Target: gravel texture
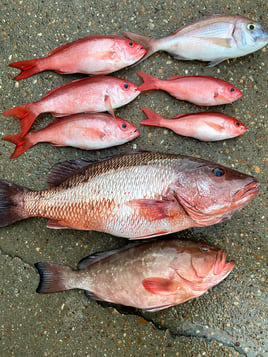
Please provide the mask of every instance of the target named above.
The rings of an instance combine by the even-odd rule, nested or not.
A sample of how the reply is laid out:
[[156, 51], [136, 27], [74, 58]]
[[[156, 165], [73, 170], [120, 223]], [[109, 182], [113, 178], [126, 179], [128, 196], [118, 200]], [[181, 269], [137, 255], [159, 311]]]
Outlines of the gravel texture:
[[[139, 138], [123, 146], [97, 152], [88, 152], [72, 148], [57, 148], [47, 144], [38, 144], [17, 159], [9, 160], [14, 145], [0, 141], [0, 177], [34, 189], [46, 188], [46, 175], [53, 164], [67, 159], [103, 157], [135, 148], [200, 156], [258, 177], [261, 183], [259, 195], [229, 221], [211, 227], [187, 230], [177, 234], [180, 238], [201, 239], [227, 250], [229, 258], [235, 260], [237, 265], [228, 278], [199, 298], [160, 312], [150, 313], [137, 310], [97, 303], [86, 298], [82, 291], [73, 291], [44, 296], [34, 293], [38, 283], [38, 276], [33, 266], [36, 261], [51, 261], [69, 264], [74, 267], [81, 258], [94, 252], [119, 246], [124, 240], [100, 233], [69, 230], [50, 230], [46, 228], [46, 219], [38, 218], [26, 220], [0, 230], [1, 288], [1, 356], [34, 356], [38, 353], [42, 356], [142, 356], [265, 356], [267, 352], [267, 295], [265, 282], [267, 254], [267, 144], [267, 47], [253, 54], [223, 63], [212, 69], [200, 62], [175, 61], [165, 53], [157, 53], [136, 67], [120, 71], [114, 75], [140, 84], [141, 80], [135, 72], [139, 70], [163, 78], [177, 74], [194, 74], [211, 75], [229, 81], [243, 91], [243, 97], [232, 105], [221, 106], [213, 109], [235, 116], [247, 125], [248, 131], [244, 136], [216, 143], [202, 143], [196, 140], [179, 136], [167, 129], [147, 127], [138, 124], [145, 116], [140, 109], [141, 105], [147, 107], [168, 118], [186, 112], [201, 111], [198, 107], [175, 99], [162, 91], [143, 92], [134, 102], [116, 111], [117, 115], [129, 120], [139, 127], [141, 134]], [[79, 0], [67, 2], [61, 1], [0, 0], [0, 45], [1, 57], [0, 98], [1, 112], [16, 106], [39, 99], [51, 89], [71, 80], [84, 77], [80, 75], [62, 76], [51, 71], [47, 71], [19, 82], [11, 79], [20, 72], [7, 66], [10, 62], [44, 56], [60, 45], [91, 34], [120, 35], [123, 30], [156, 37], [166, 36], [182, 25], [208, 14], [220, 13], [245, 15], [267, 25], [267, 3], [263, 1], [244, 0], [219, 2], [213, 1], [163, 1], [157, 0], [87, 1]], [[1, 117], [0, 137], [19, 132], [20, 128], [18, 119]], [[53, 119], [50, 114], [41, 114], [34, 124], [33, 129], [44, 127]]]

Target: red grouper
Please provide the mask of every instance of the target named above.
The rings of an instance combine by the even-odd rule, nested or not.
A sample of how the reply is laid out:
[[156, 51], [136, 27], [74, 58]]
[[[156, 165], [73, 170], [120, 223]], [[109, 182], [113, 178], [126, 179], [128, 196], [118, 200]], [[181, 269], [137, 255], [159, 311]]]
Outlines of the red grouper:
[[12, 116], [20, 119], [21, 129], [21, 136], [27, 135], [26, 134], [39, 114], [49, 112], [56, 117], [61, 117], [73, 114], [87, 112], [97, 112], [112, 111], [112, 108], [117, 108], [127, 104], [136, 98], [140, 93], [138, 86], [133, 83], [123, 79], [99, 75], [94, 77], [80, 79], [72, 81], [66, 84], [53, 89], [49, 92], [39, 101], [29, 103], [6, 111], [1, 115], [8, 116]]
[[114, 156], [110, 158], [91, 162], [84, 160], [77, 160], [67, 161], [57, 165], [52, 169], [48, 181], [51, 188], [41, 191], [32, 191], [4, 180], [0, 180], [0, 226], [5, 226], [22, 219], [35, 216], [39, 216], [49, 218], [48, 227], [57, 229], [66, 228], [101, 231], [117, 236], [132, 239], [150, 238], [156, 236], [168, 234], [192, 227], [208, 226], [231, 218], [234, 212], [245, 206], [258, 192], [258, 181], [253, 177], [202, 159], [178, 155], [150, 152], [137, 152]]
[[164, 38], [156, 39], [134, 34], [130, 32], [122, 32], [127, 37], [138, 42], [146, 48], [147, 54], [139, 61], [135, 64], [139, 63], [157, 51], [166, 51], [176, 59], [181, 60], [192, 60], [209, 61], [209, 66], [214, 66], [230, 58], [234, 58], [247, 55], [260, 49], [268, 43], [268, 34], [260, 24], [246, 17], [235, 15], [214, 15], [194, 22], [179, 28], [176, 32]]
[[191, 75], [187, 76], [172, 76], [165, 80], [160, 79], [141, 72], [137, 72], [143, 80], [144, 82], [139, 88], [140, 91], [145, 91], [155, 89], [160, 89], [167, 92], [171, 95], [178, 99], [190, 102], [200, 106], [211, 106], [231, 103], [238, 99], [242, 96], [242, 92], [237, 88], [231, 84], [223, 80], [208, 76]]
[[14, 143], [16, 147], [14, 152], [10, 158], [15, 158], [19, 156], [36, 144], [42, 142], [49, 142], [53, 145], [58, 146], [70, 146], [88, 150], [97, 150], [123, 144], [138, 137], [139, 133], [136, 126], [121, 118], [113, 116], [109, 114], [101, 113], [94, 113], [90, 114], [86, 113], [82, 113], [60, 118], [54, 121], [41, 130], [28, 132], [23, 138], [20, 134], [10, 135], [1, 139], [7, 141]]
[[35, 265], [40, 275], [40, 282], [37, 289], [37, 293], [51, 293], [73, 289], [82, 289], [86, 291], [86, 295], [91, 298], [134, 307], [151, 311], [161, 310], [184, 302], [190, 299], [198, 297], [227, 277], [235, 265], [234, 261], [226, 262], [226, 252], [214, 247], [210, 247], [199, 242], [194, 242], [176, 239], [167, 239], [140, 243], [132, 243], [120, 249], [94, 254], [83, 259], [78, 266], [78, 270], [74, 270], [68, 266], [50, 263], [36, 263]]
[[121, 37], [113, 36], [92, 35], [77, 40], [59, 47], [52, 51], [47, 57], [29, 60], [14, 62], [8, 65], [11, 67], [17, 68], [23, 71], [13, 79], [18, 80], [27, 78], [37, 73], [47, 70], [54, 70], [62, 74], [80, 73], [89, 74], [106, 74], [114, 72], [128, 66], [132, 65], [139, 60], [145, 55], [146, 51], [141, 45], [133, 41]]
[[170, 119], [164, 118], [156, 113], [146, 108], [141, 108], [148, 117], [148, 119], [139, 122], [141, 124], [151, 126], [165, 127], [172, 130], [179, 135], [188, 136], [203, 141], [215, 141], [229, 139], [244, 134], [247, 129], [245, 125], [235, 118], [223, 113], [213, 112], [205, 112], [182, 114]]

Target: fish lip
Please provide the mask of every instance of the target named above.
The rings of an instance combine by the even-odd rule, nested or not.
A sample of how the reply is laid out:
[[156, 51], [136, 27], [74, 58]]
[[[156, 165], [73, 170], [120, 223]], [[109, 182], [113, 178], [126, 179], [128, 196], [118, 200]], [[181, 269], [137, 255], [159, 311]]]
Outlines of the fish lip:
[[258, 194], [259, 190], [259, 182], [254, 178], [253, 180], [237, 192], [235, 193], [234, 200], [237, 201], [242, 201], [247, 202], [251, 200], [254, 196]]
[[129, 135], [130, 136], [128, 137], [133, 139], [139, 136], [140, 134], [140, 133], [137, 128], [136, 129], [132, 131]]
[[224, 277], [229, 274], [234, 267], [235, 266], [235, 262], [233, 260], [229, 262], [226, 263], [227, 253], [227, 252], [223, 250], [219, 250], [219, 251], [216, 258], [216, 262], [214, 266], [213, 272], [215, 275], [219, 275], [223, 273], [224, 271]]

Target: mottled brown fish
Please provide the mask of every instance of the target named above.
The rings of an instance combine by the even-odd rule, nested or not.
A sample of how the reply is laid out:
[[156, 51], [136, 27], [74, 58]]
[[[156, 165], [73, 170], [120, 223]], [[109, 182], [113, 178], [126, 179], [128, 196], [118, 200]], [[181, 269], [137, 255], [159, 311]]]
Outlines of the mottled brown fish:
[[174, 232], [193, 227], [208, 226], [230, 218], [234, 212], [247, 204], [258, 192], [258, 181], [253, 177], [202, 159], [178, 155], [149, 152], [137, 152], [116, 156], [96, 162], [90, 162], [83, 160], [68, 161], [57, 165], [53, 168], [49, 178], [50, 189], [35, 192], [0, 179], [0, 226], [5, 226], [22, 219], [35, 216], [49, 217], [48, 228], [69, 228], [100, 231], [131, 239], [149, 238]]
[[74, 270], [68, 266], [50, 263], [35, 263], [40, 275], [40, 282], [37, 289], [37, 293], [51, 293], [73, 289], [85, 289], [87, 296], [91, 298], [153, 311], [164, 309], [184, 302], [201, 295], [227, 277], [235, 265], [234, 261], [226, 262], [227, 253], [217, 248], [207, 246], [200, 243], [175, 239], [164, 239], [166, 240], [151, 241], [146, 243], [132, 244], [122, 248], [100, 253], [85, 258], [78, 264], [78, 270]]

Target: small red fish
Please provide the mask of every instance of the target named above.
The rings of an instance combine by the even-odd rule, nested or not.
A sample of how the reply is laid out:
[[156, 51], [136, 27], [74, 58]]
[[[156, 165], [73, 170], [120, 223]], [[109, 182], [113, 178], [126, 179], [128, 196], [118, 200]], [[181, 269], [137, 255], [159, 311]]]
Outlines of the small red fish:
[[31, 131], [23, 137], [19, 134], [7, 136], [1, 139], [16, 144], [16, 148], [10, 159], [15, 158], [19, 156], [36, 144], [40, 142], [49, 142], [53, 145], [58, 146], [70, 146], [88, 150], [97, 150], [123, 144], [139, 136], [139, 133], [136, 126], [125, 120], [118, 117], [113, 117], [112, 115], [103, 113], [95, 113], [91, 114], [83, 113], [57, 119], [46, 127], [37, 131]]
[[171, 119], [167, 119], [146, 108], [140, 108], [144, 111], [148, 118], [147, 120], [140, 121], [140, 124], [152, 126], [165, 127], [170, 129], [180, 135], [192, 137], [202, 141], [217, 141], [232, 138], [244, 134], [247, 129], [245, 125], [235, 118], [223, 113], [213, 112], [201, 112], [197, 113], [181, 114]]
[[235, 261], [226, 262], [227, 253], [217, 248], [204, 245], [198, 242], [184, 241], [176, 239], [165, 239], [151, 242], [128, 245], [122, 248], [95, 254], [82, 259], [78, 265], [78, 270], [74, 270], [68, 266], [57, 264], [40, 262], [35, 264], [40, 276], [40, 282], [37, 289], [37, 293], [53, 293], [73, 289], [84, 289], [89, 298], [130, 306], [151, 311], [161, 310], [184, 302], [202, 295], [210, 288], [216, 285], [226, 278], [235, 266]]
[[55, 49], [47, 57], [29, 60], [14, 62], [8, 66], [23, 70], [20, 74], [13, 79], [16, 80], [21, 80], [43, 71], [48, 70], [54, 70], [59, 73], [64, 74], [78, 73], [93, 74], [106, 74], [111, 73], [133, 64], [139, 60], [145, 55], [146, 51], [141, 45], [131, 40], [115, 36], [92, 35], [66, 44]]
[[126, 80], [113, 77], [101, 76], [79, 79], [53, 89], [49, 92], [39, 101], [28, 103], [6, 111], [1, 115], [8, 116], [12, 116], [20, 119], [21, 129], [21, 136], [25, 136], [28, 131], [39, 114], [49, 112], [56, 117], [61, 117], [73, 114], [87, 112], [98, 112], [111, 111], [111, 108], [117, 108], [127, 104], [136, 98], [140, 93], [138, 86], [133, 83]]
[[172, 76], [165, 80], [160, 79], [141, 72], [136, 72], [140, 75], [144, 82], [139, 88], [140, 91], [145, 91], [155, 89], [161, 89], [178, 99], [183, 100], [202, 106], [209, 106], [226, 104], [231, 103], [238, 99], [242, 96], [242, 92], [237, 88], [231, 84], [223, 80], [208, 76], [191, 75], [187, 76]]

